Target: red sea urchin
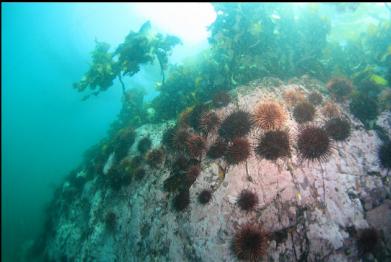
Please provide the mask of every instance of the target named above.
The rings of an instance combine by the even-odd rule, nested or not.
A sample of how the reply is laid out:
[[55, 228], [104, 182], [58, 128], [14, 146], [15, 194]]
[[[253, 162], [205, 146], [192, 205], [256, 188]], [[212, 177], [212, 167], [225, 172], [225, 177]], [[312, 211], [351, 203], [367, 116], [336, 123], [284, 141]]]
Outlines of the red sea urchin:
[[331, 154], [331, 141], [325, 130], [321, 128], [314, 126], [307, 126], [300, 131], [297, 144], [299, 152], [300, 158], [312, 161], [326, 162]]
[[238, 164], [246, 160], [250, 155], [250, 144], [246, 138], [237, 138], [232, 141], [227, 150], [225, 153], [224, 157], [225, 161], [229, 164], [234, 165]]
[[260, 138], [258, 140], [258, 144], [255, 149], [255, 153], [259, 156], [268, 160], [276, 161], [279, 158], [285, 157], [289, 157], [291, 149], [290, 145], [290, 141], [288, 132], [280, 130], [275, 131], [270, 131], [266, 133]]
[[268, 246], [268, 235], [260, 225], [256, 224], [246, 224], [241, 226], [241, 227], [236, 233], [233, 240], [233, 250], [236, 256], [240, 259], [248, 260], [253, 261], [257, 261], [266, 254]]
[[254, 123], [259, 127], [265, 130], [273, 130], [281, 128], [284, 124], [287, 118], [287, 115], [284, 109], [278, 102], [274, 101], [267, 101], [258, 105], [255, 110], [253, 118], [254, 119]]
[[258, 203], [259, 202], [258, 197], [255, 193], [249, 190], [245, 189], [241, 191], [237, 200], [237, 203], [241, 209], [241, 210], [245, 211], [249, 211], [255, 208]]
[[252, 126], [251, 115], [247, 112], [242, 110], [238, 110], [230, 114], [222, 123], [220, 127], [218, 132], [221, 138], [225, 139], [226, 140], [233, 140], [234, 138], [246, 136], [250, 131]]

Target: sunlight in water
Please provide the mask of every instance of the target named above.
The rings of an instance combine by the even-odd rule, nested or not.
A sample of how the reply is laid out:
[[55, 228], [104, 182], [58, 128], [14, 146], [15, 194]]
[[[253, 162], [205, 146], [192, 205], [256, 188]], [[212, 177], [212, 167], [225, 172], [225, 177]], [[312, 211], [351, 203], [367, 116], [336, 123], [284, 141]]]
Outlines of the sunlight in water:
[[135, 9], [139, 14], [152, 22], [152, 23], [168, 33], [176, 35], [181, 38], [184, 43], [197, 43], [203, 41], [208, 37], [207, 26], [211, 24], [216, 18], [216, 14], [211, 4], [209, 3], [137, 3]]

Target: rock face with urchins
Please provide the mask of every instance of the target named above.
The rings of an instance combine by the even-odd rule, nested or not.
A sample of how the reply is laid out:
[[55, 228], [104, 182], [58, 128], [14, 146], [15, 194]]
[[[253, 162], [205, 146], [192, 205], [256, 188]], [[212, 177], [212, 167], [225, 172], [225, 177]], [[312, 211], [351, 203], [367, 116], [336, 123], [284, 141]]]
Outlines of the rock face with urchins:
[[[86, 182], [79, 197], [66, 204], [57, 198], [58, 216], [54, 217], [55, 233], [50, 237], [46, 247], [46, 253], [50, 259], [58, 260], [64, 257], [78, 261], [238, 261], [231, 247], [234, 234], [244, 223], [257, 223], [270, 233], [266, 257], [274, 261], [316, 261], [357, 261], [359, 256], [354, 231], [373, 226], [385, 235], [383, 245], [390, 247], [390, 220], [384, 218], [390, 215], [390, 184], [387, 170], [381, 169], [377, 155], [377, 150], [381, 142], [374, 131], [365, 130], [362, 124], [348, 113], [347, 104], [338, 104], [352, 125], [351, 135], [345, 142], [334, 143], [328, 161], [319, 163], [303, 161], [298, 157], [296, 141], [301, 126], [293, 119], [292, 108], [286, 106], [288, 117], [284, 127], [289, 133], [292, 144], [291, 156], [273, 161], [260, 158], [252, 150], [249, 158], [243, 163], [228, 167], [224, 177], [220, 168], [225, 165], [224, 159], [210, 160], [204, 155], [201, 164], [201, 173], [189, 189], [190, 205], [182, 212], [175, 211], [172, 206], [172, 199], [175, 194], [169, 194], [163, 190], [164, 181], [171, 175], [167, 158], [166, 165], [156, 169], [146, 166], [146, 176], [115, 192], [100, 183], [98, 177]], [[252, 112], [258, 103], [266, 99], [274, 99], [283, 102], [282, 91], [288, 88], [300, 88], [305, 92], [326, 90], [323, 83], [303, 76], [286, 82], [271, 78], [262, 79], [236, 89], [234, 101], [225, 107], [214, 110], [221, 120], [236, 109]], [[137, 138], [128, 154], [137, 154], [137, 141], [149, 133], [153, 148], [159, 147], [162, 134], [168, 126], [173, 126], [172, 122], [159, 125], [146, 125], [137, 129]], [[247, 213], [237, 206], [237, 198], [244, 188], [258, 194], [258, 205]], [[104, 217], [107, 212], [114, 212], [117, 217], [115, 227], [110, 233], [106, 227]], [[212, 189], [212, 199], [205, 205], [200, 204], [196, 198], [203, 189]], [[254, 127], [246, 137], [254, 149], [258, 137], [266, 131]], [[390, 131], [390, 113], [384, 112], [377, 122]], [[316, 106], [315, 118], [311, 124], [322, 126], [325, 120]], [[207, 146], [216, 140], [216, 133], [208, 135]], [[109, 170], [112, 159], [108, 159], [105, 170]], [[384, 249], [385, 256], [390, 250]]]

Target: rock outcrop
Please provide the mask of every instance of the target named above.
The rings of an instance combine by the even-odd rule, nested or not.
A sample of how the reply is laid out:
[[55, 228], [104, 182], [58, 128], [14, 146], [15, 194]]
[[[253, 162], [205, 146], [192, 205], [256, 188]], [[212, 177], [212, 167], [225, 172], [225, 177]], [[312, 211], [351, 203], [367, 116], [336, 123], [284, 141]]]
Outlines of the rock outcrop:
[[[341, 110], [352, 124], [352, 133], [346, 142], [333, 142], [332, 154], [326, 163], [299, 161], [296, 144], [299, 125], [292, 119], [292, 108], [287, 108], [289, 116], [286, 126], [293, 144], [292, 157], [274, 162], [258, 158], [253, 151], [246, 163], [227, 167], [225, 174], [221, 175], [221, 166], [225, 166], [224, 160], [211, 160], [203, 157], [201, 164], [202, 170], [196, 181], [190, 188], [190, 204], [183, 212], [173, 210], [172, 201], [175, 194], [163, 191], [164, 181], [170, 176], [170, 157], [166, 156], [166, 163], [156, 170], [146, 166], [146, 176], [117, 191], [112, 190], [100, 182], [99, 175], [94, 176], [84, 184], [79, 195], [70, 202], [56, 200], [57, 216], [53, 219], [55, 231], [47, 240], [46, 253], [48, 258], [58, 261], [65, 258], [71, 261], [238, 261], [231, 248], [232, 238], [240, 225], [249, 222], [259, 222], [270, 234], [269, 246], [265, 260], [272, 261], [357, 261], [363, 256], [357, 248], [357, 232], [364, 228], [373, 227], [383, 235], [378, 254], [365, 255], [369, 259], [391, 259], [391, 231], [390, 176], [387, 170], [380, 168], [377, 152], [381, 142], [374, 130], [366, 130], [362, 124], [349, 113], [348, 104], [340, 104]], [[325, 90], [324, 84], [308, 77], [302, 77], [286, 82], [271, 78], [266, 78], [235, 89], [231, 94], [236, 97], [230, 105], [214, 111], [222, 118], [237, 107], [253, 113], [255, 105], [261, 100], [272, 97], [282, 101], [281, 94], [286, 88], [297, 87], [308, 93], [313, 90]], [[144, 134], [149, 134], [154, 148], [159, 147], [164, 130], [175, 123], [169, 122], [159, 125], [146, 125], [138, 128], [136, 142], [128, 153], [136, 154], [136, 143]], [[248, 212], [241, 211], [236, 204], [237, 197], [243, 189], [249, 189], [258, 195], [259, 203], [255, 210]], [[197, 196], [204, 189], [212, 189], [213, 198], [206, 206], [197, 203]], [[377, 123], [390, 133], [391, 117], [390, 112], [383, 112]], [[113, 230], [107, 230], [106, 216], [110, 211], [116, 215]], [[254, 128], [248, 136], [252, 146], [262, 131]], [[325, 121], [317, 108], [314, 124], [321, 126]], [[112, 161], [108, 160], [102, 176], [108, 176]], [[217, 138], [215, 133], [208, 136], [208, 146]]]

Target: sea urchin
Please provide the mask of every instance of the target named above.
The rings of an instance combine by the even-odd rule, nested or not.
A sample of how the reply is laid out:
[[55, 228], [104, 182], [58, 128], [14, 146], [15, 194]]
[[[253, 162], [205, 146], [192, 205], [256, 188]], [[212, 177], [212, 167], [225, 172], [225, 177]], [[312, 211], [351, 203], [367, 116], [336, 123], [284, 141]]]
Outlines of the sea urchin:
[[382, 144], [379, 149], [378, 151], [378, 155], [380, 162], [381, 166], [386, 169], [391, 169], [391, 142], [387, 142], [383, 144]]
[[332, 118], [325, 123], [325, 129], [328, 135], [332, 138], [337, 141], [343, 141], [347, 139], [350, 135], [351, 131], [351, 128], [349, 123], [347, 120], [339, 118]]
[[223, 156], [225, 153], [227, 149], [227, 143], [220, 139], [219, 138], [216, 142], [211, 145], [207, 153], [207, 156], [211, 159], [217, 159]]
[[198, 202], [203, 205], [207, 204], [210, 200], [212, 198], [212, 194], [211, 190], [205, 189], [201, 191], [198, 196]]
[[250, 131], [252, 126], [251, 115], [247, 112], [242, 110], [238, 110], [230, 114], [222, 123], [218, 131], [219, 135], [223, 138], [227, 140], [233, 140], [234, 138], [246, 136]]
[[294, 119], [300, 124], [313, 120], [315, 113], [315, 108], [311, 103], [307, 102], [301, 102], [295, 106], [293, 113]]
[[282, 157], [290, 157], [290, 141], [288, 132], [280, 130], [275, 131], [270, 131], [266, 133], [258, 140], [258, 144], [255, 149], [255, 153], [259, 156], [268, 160], [276, 160]]
[[345, 100], [351, 93], [353, 89], [353, 86], [351, 81], [347, 79], [343, 78], [334, 78], [327, 83], [327, 88], [331, 94], [337, 102], [341, 102]]
[[307, 97], [308, 101], [315, 106], [321, 104], [323, 100], [323, 98], [321, 94], [315, 91], [314, 91], [310, 93], [309, 93]]
[[254, 123], [259, 127], [265, 130], [272, 130], [281, 128], [284, 124], [287, 118], [287, 115], [285, 111], [281, 105], [275, 101], [267, 101], [258, 105], [255, 110], [253, 118], [254, 119]]
[[220, 124], [220, 120], [216, 113], [214, 112], [207, 111], [202, 114], [200, 120], [200, 129], [202, 133], [202, 134], [207, 135], [211, 132], [215, 130], [218, 126]]
[[300, 156], [302, 159], [306, 159], [310, 161], [321, 161], [319, 162], [327, 161], [329, 156], [331, 152], [331, 142], [325, 130], [321, 128], [313, 126], [308, 126], [303, 128], [299, 134], [297, 144]]
[[164, 151], [161, 149], [155, 149], [151, 151], [147, 154], [146, 160], [147, 158], [147, 162], [151, 167], [156, 168], [163, 162], [164, 158]]
[[182, 211], [186, 209], [190, 202], [190, 198], [189, 191], [187, 190], [183, 190], [185, 191], [181, 191], [178, 195], [174, 197], [173, 202], [173, 206], [176, 211]]
[[258, 203], [258, 196], [253, 192], [249, 190], [245, 189], [241, 191], [237, 200], [237, 203], [241, 209], [241, 210], [248, 211], [249, 211], [255, 208], [255, 207]]
[[379, 241], [379, 235], [375, 229], [373, 228], [366, 228], [360, 232], [358, 236], [358, 240], [357, 245], [358, 243], [358, 249], [361, 254], [365, 254], [374, 251]]
[[235, 254], [239, 259], [243, 259], [252, 261], [256, 261], [260, 258], [265, 255], [267, 250], [268, 244], [268, 235], [263, 229], [260, 225], [254, 224], [246, 224], [241, 226], [241, 227], [235, 235], [233, 241], [233, 250]]
[[240, 163], [244, 161], [249, 157], [250, 153], [250, 145], [247, 139], [245, 138], [236, 138], [229, 146], [224, 156], [226, 162], [232, 165], [235, 165]]
[[202, 155], [204, 148], [205, 150], [205, 145], [206, 143], [204, 138], [198, 135], [192, 135], [187, 139], [186, 144], [187, 153], [192, 157], [198, 157]]

